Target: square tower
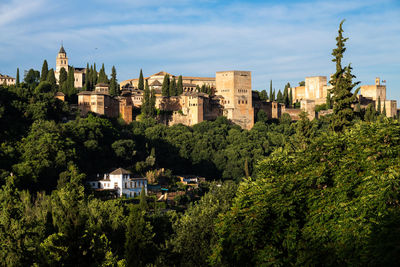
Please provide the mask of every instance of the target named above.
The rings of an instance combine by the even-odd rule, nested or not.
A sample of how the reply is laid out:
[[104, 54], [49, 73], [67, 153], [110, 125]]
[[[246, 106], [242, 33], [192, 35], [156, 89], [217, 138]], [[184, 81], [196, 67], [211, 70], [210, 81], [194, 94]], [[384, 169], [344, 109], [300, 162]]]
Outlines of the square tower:
[[222, 71], [216, 73], [216, 95], [221, 95], [224, 99], [224, 116], [231, 120], [245, 129], [251, 129], [254, 124], [254, 110], [252, 104], [251, 71]]

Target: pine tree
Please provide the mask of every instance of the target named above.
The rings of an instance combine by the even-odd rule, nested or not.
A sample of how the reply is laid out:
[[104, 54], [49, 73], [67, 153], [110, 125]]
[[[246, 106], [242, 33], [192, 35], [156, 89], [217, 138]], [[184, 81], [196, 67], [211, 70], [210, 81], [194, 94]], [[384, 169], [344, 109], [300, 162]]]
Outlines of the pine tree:
[[272, 80], [270, 80], [270, 94], [269, 92], [270, 101], [274, 101], [273, 94], [272, 84]]
[[173, 77], [172, 80], [169, 85], [169, 96], [176, 96], [177, 94], [177, 87], [175, 79], [175, 77]]
[[18, 87], [20, 85], [20, 81], [19, 68], [17, 68], [16, 79], [16, 86]]
[[110, 95], [114, 96], [118, 95], [118, 87], [117, 78], [116, 69], [114, 65], [112, 68], [112, 70], [110, 84]]
[[339, 132], [343, 130], [346, 126], [350, 125], [350, 124], [354, 117], [354, 112], [351, 105], [355, 103], [357, 93], [359, 89], [356, 90], [354, 94], [350, 91], [359, 84], [359, 82], [353, 83], [352, 79], [356, 77], [350, 73], [352, 69], [350, 63], [346, 68], [342, 68], [341, 62], [345, 51], [345, 43], [348, 38], [343, 38], [343, 31], [342, 27], [344, 20], [340, 24], [338, 32], [337, 43], [337, 47], [333, 50], [332, 54], [334, 57], [333, 62], [336, 62], [336, 72], [333, 76], [330, 82], [333, 86], [332, 90], [333, 110], [333, 114], [331, 122], [331, 128], [335, 131]]
[[63, 91], [63, 87], [65, 82], [66, 82], [67, 78], [67, 70], [66, 72], [65, 68], [61, 68], [59, 76], [59, 85], [60, 91]]
[[183, 92], [183, 85], [182, 76], [181, 74], [178, 78], [177, 89], [177, 95], [181, 95]]
[[54, 70], [52, 69], [51, 68], [48, 72], [46, 80], [48, 82], [52, 85], [52, 90], [55, 91], [57, 90], [56, 78], [55, 77]]
[[384, 101], [383, 109], [382, 114], [382, 115], [386, 117], [387, 116], [386, 111], [386, 101]]
[[169, 95], [169, 86], [170, 82], [169, 75], [167, 74], [165, 74], [162, 86], [162, 96], [168, 97]]
[[381, 99], [379, 95], [378, 99], [377, 103], [378, 101], [377, 106], [377, 115], [380, 115], [381, 113]]
[[42, 69], [40, 81], [43, 82], [41, 81], [46, 81], [49, 69], [48, 71], [48, 64], [46, 60], [44, 60], [42, 67]]
[[144, 80], [142, 70], [141, 68], [140, 73], [138, 84], [138, 88], [139, 90], [143, 90], [145, 89], [144, 86]]
[[90, 81], [90, 72], [89, 63], [87, 63], [87, 65], [85, 73], [85, 79], [84, 90], [88, 91], [91, 90]]

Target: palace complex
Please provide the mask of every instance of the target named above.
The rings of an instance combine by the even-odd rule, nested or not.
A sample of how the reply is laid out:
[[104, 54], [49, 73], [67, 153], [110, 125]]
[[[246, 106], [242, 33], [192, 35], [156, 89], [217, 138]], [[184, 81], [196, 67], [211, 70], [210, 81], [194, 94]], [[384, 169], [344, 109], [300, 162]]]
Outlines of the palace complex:
[[[259, 111], [263, 110], [269, 119], [279, 119], [285, 112], [294, 120], [298, 120], [301, 112], [306, 110], [311, 120], [319, 115], [328, 114], [332, 110], [324, 110], [319, 114], [315, 112], [316, 106], [326, 103], [327, 95], [332, 87], [325, 76], [305, 77], [305, 85], [291, 88], [294, 103], [300, 103], [300, 108], [289, 108], [282, 104], [274, 101], [262, 101], [257, 91], [252, 91], [251, 78], [251, 71], [217, 71], [215, 77], [182, 77], [183, 91], [182, 95], [166, 97], [161, 94], [164, 77], [177, 80], [178, 76], [162, 71], [144, 78], [155, 95], [155, 107], [163, 112], [159, 120], [168, 125], [178, 124], [193, 125], [206, 120], [213, 120], [220, 116], [225, 116], [233, 122], [245, 129], [251, 129], [255, 123], [255, 119]], [[82, 91], [78, 93], [78, 106], [84, 116], [90, 112], [111, 117], [120, 117], [128, 123], [135, 119], [134, 114], [142, 105], [144, 92], [138, 88], [139, 79], [131, 79], [120, 82], [121, 96], [110, 96], [108, 84], [97, 84], [94, 91]], [[362, 85], [360, 90], [359, 101], [361, 108], [365, 108], [369, 103], [377, 107], [385, 108], [387, 116], [392, 117], [397, 115], [397, 101], [386, 99], [386, 85], [382, 85], [379, 78], [376, 78], [374, 85]], [[68, 70], [68, 60], [65, 50], [62, 46], [56, 59], [56, 78], [58, 79], [61, 68]], [[75, 68], [74, 74], [75, 78], [75, 87], [82, 88], [84, 84], [86, 68]], [[210, 94], [198, 91], [201, 86], [211, 87]], [[63, 96], [57, 96], [60, 100]]]

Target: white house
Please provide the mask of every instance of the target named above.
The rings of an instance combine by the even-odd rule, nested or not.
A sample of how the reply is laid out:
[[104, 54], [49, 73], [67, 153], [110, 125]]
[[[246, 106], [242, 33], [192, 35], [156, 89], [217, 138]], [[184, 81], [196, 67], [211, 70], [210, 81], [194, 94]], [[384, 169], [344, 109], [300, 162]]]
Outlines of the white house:
[[93, 189], [98, 190], [116, 190], [118, 196], [134, 197], [140, 195], [143, 186], [147, 195], [147, 179], [143, 177], [132, 177], [132, 175], [129, 171], [122, 168], [119, 168], [108, 174], [104, 174], [103, 180], [92, 181], [88, 181], [88, 183]]

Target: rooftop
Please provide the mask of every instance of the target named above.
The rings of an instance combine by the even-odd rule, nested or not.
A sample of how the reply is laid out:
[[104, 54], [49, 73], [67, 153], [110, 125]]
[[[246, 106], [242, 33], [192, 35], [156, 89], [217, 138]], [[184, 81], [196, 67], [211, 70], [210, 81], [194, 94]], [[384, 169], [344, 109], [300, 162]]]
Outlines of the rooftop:
[[131, 174], [131, 172], [122, 168], [119, 168], [115, 170], [110, 173], [112, 175], [128, 174]]

